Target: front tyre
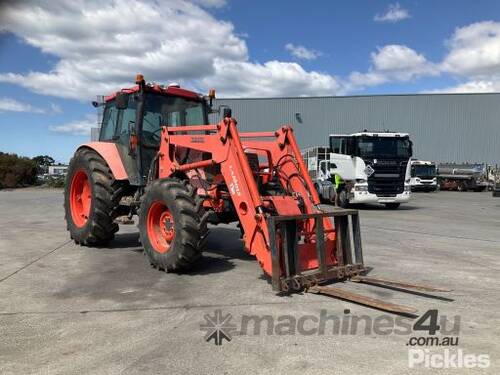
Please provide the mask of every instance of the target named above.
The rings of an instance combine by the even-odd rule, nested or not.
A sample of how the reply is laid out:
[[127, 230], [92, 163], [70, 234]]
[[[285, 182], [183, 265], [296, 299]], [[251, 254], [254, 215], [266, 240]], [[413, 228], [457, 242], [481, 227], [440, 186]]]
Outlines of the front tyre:
[[139, 228], [142, 244], [151, 264], [160, 269], [167, 271], [179, 271], [187, 269], [200, 258], [206, 244], [206, 238], [208, 234], [207, 223], [208, 216], [202, 206], [203, 201], [196, 193], [196, 189], [190, 185], [174, 178], [167, 178], [154, 181], [148, 189], [142, 199], [139, 217]]
[[113, 221], [113, 213], [120, 202], [117, 193], [118, 187], [110, 169], [102, 157], [93, 150], [86, 148], [82, 148], [77, 151], [70, 162], [66, 179], [64, 207], [67, 226], [71, 238], [78, 244], [89, 246], [100, 246], [111, 240], [120, 227]]
[[337, 206], [343, 208], [348, 208], [350, 204], [349, 205], [349, 200], [347, 190], [344, 188], [343, 188], [337, 193], [335, 201]]

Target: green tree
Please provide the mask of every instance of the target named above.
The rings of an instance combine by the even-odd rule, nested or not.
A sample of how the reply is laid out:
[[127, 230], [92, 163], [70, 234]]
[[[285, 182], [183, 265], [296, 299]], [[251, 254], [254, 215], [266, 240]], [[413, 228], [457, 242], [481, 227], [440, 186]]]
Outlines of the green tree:
[[29, 158], [19, 156], [15, 154], [11, 154], [0, 152], [0, 188], [12, 188], [26, 186], [35, 184], [37, 172], [37, 163]]
[[48, 171], [48, 166], [54, 164], [55, 160], [50, 156], [46, 155], [38, 155], [40, 156], [33, 157], [31, 160], [35, 162], [37, 166], [38, 172], [39, 173], [47, 173]]

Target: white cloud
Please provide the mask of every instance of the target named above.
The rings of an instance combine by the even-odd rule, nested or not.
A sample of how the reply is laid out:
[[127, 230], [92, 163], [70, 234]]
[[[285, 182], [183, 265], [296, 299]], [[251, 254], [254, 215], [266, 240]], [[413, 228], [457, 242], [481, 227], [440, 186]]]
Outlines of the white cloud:
[[441, 72], [453, 75], [460, 81], [457, 85], [430, 91], [437, 93], [462, 93], [485, 92], [500, 92], [500, 22], [486, 21], [475, 23], [456, 29], [450, 39], [446, 41], [448, 52], [443, 60], [439, 65]]
[[390, 4], [384, 14], [377, 13], [374, 17], [374, 21], [378, 22], [382, 22], [395, 23], [400, 21], [411, 17], [409, 11], [401, 7], [399, 3], [396, 2], [395, 4]]
[[404, 45], [387, 45], [371, 53], [371, 59], [372, 65], [367, 73], [354, 72], [350, 74], [347, 86], [353, 89], [357, 89], [368, 86], [373, 86], [378, 85], [392, 81], [401, 81], [403, 82], [412, 80], [422, 76], [435, 75], [439, 74], [439, 69], [435, 64], [427, 60], [423, 55]]
[[97, 127], [97, 119], [96, 115], [89, 114], [83, 119], [70, 122], [65, 124], [49, 126], [49, 130], [53, 132], [65, 134], [76, 135], [90, 135], [92, 127]]
[[423, 93], [487, 93], [500, 92], [500, 80], [495, 80], [493, 81], [470, 81], [458, 84], [458, 85], [439, 89], [431, 90], [427, 90]]
[[46, 110], [31, 105], [31, 104], [20, 102], [10, 98], [4, 97], [0, 99], [0, 112], [6, 111], [17, 112], [37, 113], [40, 114], [46, 113]]
[[285, 45], [285, 49], [291, 53], [291, 55], [299, 59], [312, 60], [316, 59], [322, 55], [323, 54], [319, 51], [315, 50], [306, 48], [306, 47], [299, 45], [295, 45], [291, 43], [289, 43]]
[[[119, 88], [131, 86], [136, 73], [143, 73], [148, 81], [166, 83], [175, 81], [186, 87], [204, 92], [215, 86], [220, 96], [244, 97], [332, 95], [359, 90], [368, 86], [416, 80], [420, 77], [448, 74], [458, 79], [458, 85], [442, 90], [497, 90], [500, 82], [500, 23], [489, 21], [475, 23], [455, 30], [447, 43], [448, 52], [442, 61], [435, 63], [427, 60], [424, 55], [404, 45], [393, 44], [379, 48], [371, 54], [371, 67], [365, 72], [354, 71], [343, 81], [331, 74], [306, 70], [297, 62], [271, 60], [258, 62], [251, 60], [244, 37], [235, 30], [233, 24], [215, 18], [204, 8], [225, 6], [225, 0], [196, 0], [192, 2], [181, 0], [133, 0], [125, 2], [88, 0], [27, 0], [3, 3], [0, 15], [0, 31], [12, 32], [29, 44], [58, 59], [50, 71], [12, 72], [0, 73], [0, 81], [18, 85], [40, 94], [83, 100], [93, 99], [95, 95], [111, 93]], [[379, 21], [390, 22], [410, 17], [409, 12], [395, 2], [384, 15], [376, 15]], [[322, 52], [289, 43], [284, 47], [297, 58], [316, 59]], [[60, 107], [52, 104], [50, 109], [34, 109], [46, 113], [60, 113]]]
[[[0, 74], [0, 81], [16, 84], [41, 94], [84, 100], [88, 100], [99, 94], [105, 94], [130, 85], [136, 73], [143, 73], [147, 80], [165, 83], [175, 81], [184, 86], [204, 91], [215, 86], [221, 95], [282, 95], [314, 95], [313, 88], [318, 87], [322, 93], [335, 94], [338, 84], [332, 75], [305, 71], [299, 64], [273, 61], [258, 63], [250, 61], [246, 43], [235, 31], [231, 23], [218, 20], [198, 5], [181, 0], [150, 1], [133, 0], [125, 2], [105, 2], [94, 0], [60, 0], [51, 2], [35, 1], [9, 2], [4, 4], [0, 16], [0, 29], [12, 32], [33, 46], [60, 59], [50, 72], [8, 73]], [[220, 0], [202, 0], [203, 6], [224, 4]], [[286, 75], [290, 80], [289, 84], [279, 81]], [[284, 69], [283, 73], [277, 70], [277, 65]], [[244, 85], [240, 80], [254, 83]], [[248, 90], [238, 92], [235, 87]], [[219, 88], [215, 83], [224, 83]], [[231, 67], [227, 71], [220, 67]], [[247, 76], [234, 75], [238, 72]]]
[[336, 79], [330, 75], [313, 71], [309, 72], [305, 71], [299, 64], [295, 63], [275, 61], [271, 61], [261, 64], [246, 62], [236, 62], [217, 59], [214, 64], [215, 72], [214, 76], [204, 80], [203, 84], [208, 87], [210, 83], [222, 89], [226, 96], [233, 97], [261, 97], [259, 96], [270, 97], [283, 95], [292, 96], [301, 96], [330, 95], [342, 89]]
[[500, 22], [485, 21], [472, 24], [461, 28], [457, 28], [447, 44], [449, 48], [449, 52], [445, 58], [442, 65], [442, 70], [455, 74], [465, 76], [488, 76], [492, 74], [496, 75], [500, 73]]
[[437, 73], [436, 67], [426, 59], [423, 55], [418, 53], [414, 50], [404, 45], [387, 45], [371, 53], [371, 59], [375, 70], [388, 75], [396, 77], [399, 80], [405, 81], [414, 78], [415, 76], [433, 74]]

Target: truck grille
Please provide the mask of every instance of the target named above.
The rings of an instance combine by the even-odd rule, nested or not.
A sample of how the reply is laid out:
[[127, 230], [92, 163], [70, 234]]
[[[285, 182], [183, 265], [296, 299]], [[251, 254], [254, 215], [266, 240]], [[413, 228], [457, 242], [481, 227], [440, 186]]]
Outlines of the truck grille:
[[379, 196], [385, 197], [403, 193], [404, 189], [404, 183], [407, 165], [407, 161], [383, 160], [377, 160], [377, 163], [369, 163], [374, 170], [374, 172], [368, 179], [368, 191]]

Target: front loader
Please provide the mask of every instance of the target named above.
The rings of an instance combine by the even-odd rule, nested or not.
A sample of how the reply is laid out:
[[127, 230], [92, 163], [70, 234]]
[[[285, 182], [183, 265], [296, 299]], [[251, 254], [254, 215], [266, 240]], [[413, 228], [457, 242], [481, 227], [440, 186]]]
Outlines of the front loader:
[[395, 313], [412, 314], [417, 310], [322, 285], [329, 282], [348, 280], [404, 290], [435, 292], [445, 290], [424, 286], [367, 277], [363, 259], [358, 211], [348, 209], [324, 209], [305, 166], [291, 126], [283, 126], [275, 131], [240, 133], [229, 109], [224, 110], [223, 119], [216, 125], [207, 125], [213, 94], [205, 97], [174, 86], [148, 85], [139, 74], [134, 88], [123, 90], [106, 98], [100, 141], [80, 146], [70, 164], [65, 198], [66, 218], [71, 236], [76, 242], [85, 245], [100, 245], [110, 240], [118, 228], [115, 220], [118, 216], [138, 214], [141, 241], [150, 262], [156, 268], [167, 271], [187, 270], [201, 255], [206, 245], [209, 224], [237, 222], [241, 229], [245, 251], [255, 256], [277, 292], [307, 291], [329, 295]]

